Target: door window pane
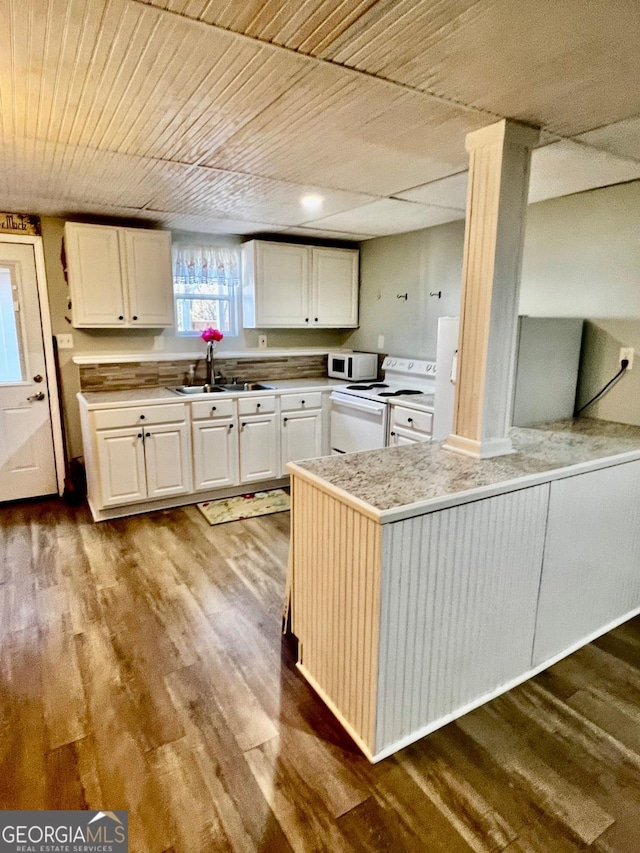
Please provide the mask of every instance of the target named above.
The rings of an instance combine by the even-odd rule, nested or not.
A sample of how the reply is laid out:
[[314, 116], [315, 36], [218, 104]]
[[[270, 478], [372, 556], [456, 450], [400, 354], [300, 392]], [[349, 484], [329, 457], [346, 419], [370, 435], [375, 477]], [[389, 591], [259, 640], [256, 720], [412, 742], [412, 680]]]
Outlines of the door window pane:
[[0, 267], [0, 382], [17, 382], [23, 380], [23, 372], [20, 341], [20, 331], [18, 327], [18, 315], [14, 306], [14, 300], [17, 296], [12, 288], [12, 279], [10, 269]]

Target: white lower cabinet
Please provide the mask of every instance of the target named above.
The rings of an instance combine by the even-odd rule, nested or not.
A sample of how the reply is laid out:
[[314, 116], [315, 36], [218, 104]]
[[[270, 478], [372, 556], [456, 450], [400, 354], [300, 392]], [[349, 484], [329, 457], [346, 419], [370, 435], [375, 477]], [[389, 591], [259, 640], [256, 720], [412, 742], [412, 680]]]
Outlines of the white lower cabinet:
[[237, 423], [230, 419], [193, 422], [192, 430], [194, 470], [194, 490], [206, 490], [236, 485], [239, 481], [238, 434]]
[[417, 410], [397, 405], [391, 403], [390, 407], [389, 430], [389, 446], [402, 446], [432, 440], [432, 426], [433, 416], [431, 412]]
[[189, 447], [186, 424], [178, 424], [97, 431], [97, 451], [101, 489], [101, 506], [108, 507], [188, 493], [191, 489]]
[[322, 415], [321, 410], [313, 411], [286, 412], [281, 415], [281, 476], [287, 476], [286, 463], [322, 456]]
[[240, 460], [240, 479], [242, 483], [257, 482], [261, 480], [273, 479], [279, 477], [279, 459], [277, 435], [278, 422], [274, 413], [264, 415], [240, 416], [239, 440]]
[[97, 455], [101, 493], [101, 503], [103, 507], [115, 506], [145, 500], [147, 496], [145, 460], [142, 428], [105, 430], [97, 433]]

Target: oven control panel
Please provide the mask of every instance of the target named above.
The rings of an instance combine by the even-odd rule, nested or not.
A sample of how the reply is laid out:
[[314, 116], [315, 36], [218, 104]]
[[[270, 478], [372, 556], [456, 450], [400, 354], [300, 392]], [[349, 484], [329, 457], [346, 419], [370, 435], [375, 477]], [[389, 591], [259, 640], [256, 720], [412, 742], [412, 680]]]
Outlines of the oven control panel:
[[392, 356], [386, 356], [382, 365], [383, 370], [395, 373], [401, 373], [409, 376], [434, 378], [436, 374], [436, 363], [432, 361], [404, 358], [400, 358]]

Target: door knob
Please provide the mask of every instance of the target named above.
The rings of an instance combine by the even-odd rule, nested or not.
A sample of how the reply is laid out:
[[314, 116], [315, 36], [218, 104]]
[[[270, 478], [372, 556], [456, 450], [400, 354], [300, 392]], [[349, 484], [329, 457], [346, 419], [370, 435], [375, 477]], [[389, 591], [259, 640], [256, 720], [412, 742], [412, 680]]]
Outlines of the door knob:
[[45, 399], [45, 395], [44, 392], [38, 392], [38, 393], [28, 397], [27, 400], [30, 401], [41, 401]]
[[43, 379], [42, 375], [38, 374], [33, 377], [33, 381], [37, 383], [41, 383], [43, 380]]

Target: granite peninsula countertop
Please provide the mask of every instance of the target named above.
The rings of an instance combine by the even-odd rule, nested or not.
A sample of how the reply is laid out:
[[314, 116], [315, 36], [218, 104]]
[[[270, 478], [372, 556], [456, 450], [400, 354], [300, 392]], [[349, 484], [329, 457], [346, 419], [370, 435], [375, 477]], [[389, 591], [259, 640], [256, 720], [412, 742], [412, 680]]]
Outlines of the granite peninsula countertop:
[[288, 466], [292, 473], [308, 474], [323, 481], [324, 485], [338, 494], [350, 498], [383, 523], [533, 485], [622, 462], [640, 458], [640, 427], [584, 418], [551, 422], [530, 428], [513, 428], [510, 433], [516, 452], [505, 456], [479, 460], [443, 449], [444, 442], [427, 442], [401, 447], [313, 459]]

